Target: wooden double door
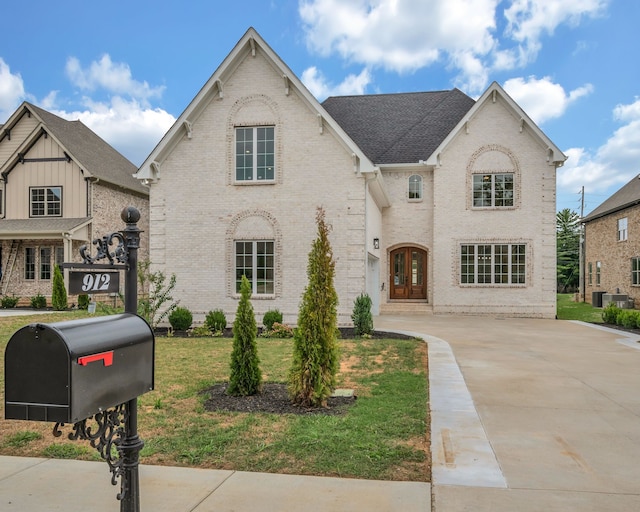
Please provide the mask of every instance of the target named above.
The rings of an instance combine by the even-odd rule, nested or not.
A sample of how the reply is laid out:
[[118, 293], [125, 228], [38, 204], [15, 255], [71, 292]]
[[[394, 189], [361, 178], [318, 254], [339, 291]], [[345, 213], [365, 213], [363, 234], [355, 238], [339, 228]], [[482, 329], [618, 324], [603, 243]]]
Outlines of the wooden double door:
[[390, 255], [390, 299], [427, 299], [427, 252], [417, 247], [408, 246], [393, 250]]

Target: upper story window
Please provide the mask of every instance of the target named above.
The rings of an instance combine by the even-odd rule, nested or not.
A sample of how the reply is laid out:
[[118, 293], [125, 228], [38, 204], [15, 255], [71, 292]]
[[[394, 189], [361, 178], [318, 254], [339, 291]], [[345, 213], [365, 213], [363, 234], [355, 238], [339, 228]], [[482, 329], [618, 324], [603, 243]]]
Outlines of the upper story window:
[[421, 200], [423, 195], [422, 177], [419, 175], [413, 175], [409, 177], [408, 188], [408, 198], [411, 200]]
[[240, 127], [236, 128], [236, 147], [235, 151], [236, 157], [236, 181], [242, 182], [259, 181], [275, 181], [275, 128], [272, 126], [261, 126], [259, 127]]
[[30, 216], [34, 217], [55, 216], [62, 216], [62, 187], [39, 187], [30, 189]]
[[473, 207], [486, 208], [494, 207], [498, 208], [503, 207], [514, 207], [514, 173], [506, 173], [504, 174], [473, 174]]
[[628, 219], [626, 218], [620, 218], [622, 219], [618, 219], [617, 223], [618, 241], [624, 241], [628, 239]]

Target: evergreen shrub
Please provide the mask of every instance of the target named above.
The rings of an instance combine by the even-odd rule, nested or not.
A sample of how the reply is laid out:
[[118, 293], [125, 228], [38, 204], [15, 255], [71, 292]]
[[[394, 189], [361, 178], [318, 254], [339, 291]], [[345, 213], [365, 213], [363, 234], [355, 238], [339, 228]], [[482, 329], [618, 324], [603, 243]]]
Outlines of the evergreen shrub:
[[224, 313], [221, 309], [216, 309], [207, 313], [204, 324], [210, 331], [215, 333], [224, 331], [227, 326], [227, 321], [226, 317]]
[[1, 307], [5, 309], [14, 308], [16, 307], [20, 297], [12, 296], [3, 296], [0, 303]]
[[371, 312], [372, 301], [368, 294], [361, 294], [356, 298], [352, 315], [352, 320], [354, 324], [354, 332], [356, 336], [369, 335], [373, 334], [373, 320]]
[[59, 266], [55, 264], [52, 287], [52, 298], [51, 298], [53, 309], [57, 311], [65, 311], [68, 307], [67, 294], [64, 283], [64, 278], [61, 270]]
[[191, 327], [193, 320], [192, 314], [187, 308], [183, 307], [176, 307], [171, 313], [168, 318], [169, 322], [171, 326], [174, 331], [185, 331]]
[[233, 326], [233, 346], [230, 365], [230, 377], [227, 391], [229, 395], [240, 396], [247, 396], [254, 395], [260, 392], [262, 387], [262, 375], [260, 370], [256, 339], [257, 335], [257, 326], [254, 311], [250, 301], [251, 293], [251, 286], [247, 278], [243, 274], [241, 285], [241, 297], [237, 308], [235, 320]]
[[36, 296], [31, 297], [30, 302], [32, 308], [35, 309], [42, 309], [46, 308], [47, 304], [46, 298], [42, 295], [40, 294], [34, 295]]
[[263, 326], [265, 330], [270, 331], [273, 329], [273, 325], [276, 323], [282, 324], [283, 320], [283, 315], [279, 310], [275, 309], [276, 310], [270, 310], [265, 313], [263, 317]]

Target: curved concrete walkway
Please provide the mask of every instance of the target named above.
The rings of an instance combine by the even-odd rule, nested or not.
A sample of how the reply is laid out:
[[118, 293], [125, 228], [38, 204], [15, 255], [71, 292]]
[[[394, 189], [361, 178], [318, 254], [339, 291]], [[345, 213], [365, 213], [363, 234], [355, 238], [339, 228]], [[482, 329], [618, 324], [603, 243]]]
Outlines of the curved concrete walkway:
[[429, 345], [431, 397], [433, 473], [432, 506], [438, 512], [467, 511], [629, 511], [640, 510], [640, 345], [638, 337], [618, 331], [575, 322], [548, 320], [465, 317], [384, 317], [377, 318], [376, 329], [422, 333]]

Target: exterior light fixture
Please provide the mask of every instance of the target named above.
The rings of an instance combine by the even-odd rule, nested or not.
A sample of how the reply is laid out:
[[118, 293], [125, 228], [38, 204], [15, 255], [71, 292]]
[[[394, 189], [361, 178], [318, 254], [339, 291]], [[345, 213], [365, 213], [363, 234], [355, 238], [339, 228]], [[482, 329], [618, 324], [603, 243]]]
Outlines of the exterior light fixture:
[[374, 249], [380, 249], [379, 238], [374, 238], [373, 241], [373, 245]]

